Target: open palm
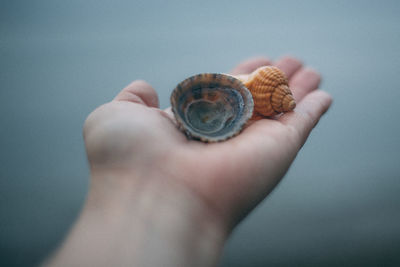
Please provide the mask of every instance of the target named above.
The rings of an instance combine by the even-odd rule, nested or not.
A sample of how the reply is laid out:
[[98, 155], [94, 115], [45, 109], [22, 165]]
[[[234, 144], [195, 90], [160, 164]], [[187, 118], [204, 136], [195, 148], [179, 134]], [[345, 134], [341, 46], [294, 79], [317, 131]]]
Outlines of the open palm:
[[[331, 99], [329, 95], [317, 89], [320, 81], [319, 74], [308, 68], [303, 68], [299, 61], [290, 57], [285, 57], [273, 63], [287, 74], [297, 105], [295, 110], [274, 119], [264, 119], [254, 122], [243, 130], [241, 134], [229, 140], [219, 143], [207, 144], [187, 139], [175, 126], [174, 119], [169, 109], [164, 111], [159, 109], [157, 94], [151, 86], [143, 81], [135, 81], [120, 92], [113, 101], [98, 108], [88, 118], [83, 129], [91, 172], [119, 172], [130, 173], [132, 179], [137, 179], [146, 185], [149, 181], [167, 186], [171, 184], [178, 184], [213, 210], [225, 223], [233, 226], [271, 191], [284, 175], [312, 129], [330, 105]], [[273, 64], [266, 58], [254, 58], [241, 63], [231, 73], [235, 75], [249, 73], [261, 66]]]

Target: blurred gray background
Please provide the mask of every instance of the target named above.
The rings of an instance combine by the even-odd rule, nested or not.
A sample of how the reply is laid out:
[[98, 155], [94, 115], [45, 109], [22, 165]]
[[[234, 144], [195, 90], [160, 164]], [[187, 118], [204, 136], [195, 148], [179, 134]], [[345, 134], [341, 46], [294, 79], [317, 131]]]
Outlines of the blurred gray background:
[[242, 60], [250, 56], [265, 55], [273, 59], [286, 54], [295, 55], [321, 72], [324, 78], [322, 88], [332, 94], [335, 100], [334, 105], [314, 131], [281, 184], [235, 231], [227, 244], [221, 260], [221, 266], [400, 266], [400, 128], [399, 124], [400, 74], [400, 1], [395, 1], [91, 1], [0, 1], [0, 266], [30, 266], [38, 263], [60, 242], [79, 213], [88, 188], [88, 172], [81, 131], [85, 117], [97, 106], [112, 99], [120, 89], [134, 79], [145, 79], [157, 89], [163, 109], [169, 105], [169, 95], [176, 84], [190, 75], [202, 72], [227, 72]]

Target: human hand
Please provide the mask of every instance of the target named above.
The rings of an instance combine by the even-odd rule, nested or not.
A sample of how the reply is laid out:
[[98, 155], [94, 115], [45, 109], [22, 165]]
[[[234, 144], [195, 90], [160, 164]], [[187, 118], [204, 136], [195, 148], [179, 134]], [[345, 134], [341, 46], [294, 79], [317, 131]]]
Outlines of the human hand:
[[[279, 60], [274, 64], [285, 72], [289, 79], [291, 88], [297, 103], [295, 110], [273, 119], [262, 119], [251, 124], [238, 136], [221, 143], [205, 144], [198, 141], [189, 140], [175, 126], [173, 116], [169, 110], [164, 111], [159, 109], [157, 94], [151, 86], [143, 81], [135, 81], [120, 92], [113, 101], [100, 107], [89, 116], [84, 128], [84, 134], [89, 162], [94, 177], [99, 173], [122, 173], [136, 182], [143, 183], [151, 182], [163, 184], [163, 186], [178, 185], [186, 190], [206, 206], [214, 216], [230, 229], [271, 191], [284, 175], [312, 129], [330, 105], [331, 99], [328, 94], [317, 89], [320, 82], [320, 74], [310, 69], [304, 68], [298, 60], [290, 57], [286, 57]], [[249, 73], [261, 66], [273, 64], [268, 59], [256, 58], [241, 63], [232, 71], [233, 75]]]
[[[135, 81], [120, 92], [114, 100], [96, 109], [88, 118], [84, 127], [84, 136], [91, 173], [91, 183], [87, 201], [78, 221], [57, 253], [44, 263], [49, 266], [214, 266], [219, 258], [224, 242], [235, 225], [271, 191], [284, 175], [312, 129], [331, 104], [331, 98], [327, 93], [317, 90], [320, 80], [320, 75], [311, 69], [303, 68], [298, 60], [286, 56], [274, 64], [286, 73], [297, 104], [296, 110], [272, 119], [263, 119], [253, 122], [236, 137], [220, 143], [207, 144], [187, 139], [176, 127], [170, 110], [159, 110], [157, 94], [151, 86], [143, 81]], [[256, 58], [241, 63], [231, 73], [235, 75], [249, 73], [261, 66], [272, 64], [268, 59]]]

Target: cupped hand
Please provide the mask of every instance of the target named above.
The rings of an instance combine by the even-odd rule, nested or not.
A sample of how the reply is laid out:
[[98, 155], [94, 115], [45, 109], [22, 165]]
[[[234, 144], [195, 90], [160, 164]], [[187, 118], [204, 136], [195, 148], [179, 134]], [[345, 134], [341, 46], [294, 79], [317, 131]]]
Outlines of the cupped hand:
[[[237, 136], [224, 142], [207, 144], [187, 139], [185, 135], [177, 129], [170, 109], [164, 110], [159, 109], [158, 98], [154, 89], [144, 81], [134, 81], [120, 92], [114, 100], [96, 109], [88, 118], [84, 127], [84, 135], [88, 157], [92, 174], [101, 173], [123, 173], [125, 178], [145, 183], [149, 181], [165, 186], [178, 184], [201, 202], [226, 225], [234, 226], [271, 191], [284, 175], [313, 128], [331, 104], [331, 97], [326, 93], [317, 89], [320, 82], [320, 75], [312, 69], [303, 67], [300, 61], [291, 57], [284, 57], [274, 63], [264, 58], [254, 58], [241, 63], [232, 71], [233, 75], [246, 74], [263, 65], [275, 65], [285, 72], [297, 103], [296, 110], [272, 119], [263, 119], [252, 123]], [[95, 178], [91, 183], [96, 183]]]

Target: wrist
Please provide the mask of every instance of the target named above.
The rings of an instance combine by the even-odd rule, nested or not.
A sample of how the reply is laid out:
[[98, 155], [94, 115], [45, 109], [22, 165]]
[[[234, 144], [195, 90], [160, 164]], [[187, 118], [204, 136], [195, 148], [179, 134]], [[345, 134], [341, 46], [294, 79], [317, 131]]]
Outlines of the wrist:
[[[119, 209], [119, 215], [113, 215], [121, 218], [126, 215], [126, 221], [132, 222], [129, 226], [134, 237], [130, 242], [135, 243], [135, 247], [144, 251], [151, 251], [151, 257], [140, 253], [135, 257], [147, 260], [150, 266], [168, 266], [168, 260], [171, 266], [213, 266], [219, 258], [227, 233], [224, 225], [218, 216], [203, 201], [186, 187], [167, 178], [149, 174], [141, 177], [134, 177], [129, 173], [120, 173], [111, 177], [106, 174], [93, 174], [93, 188], [99, 191], [91, 191], [93, 197], [99, 198], [98, 193], [102, 191], [104, 196], [106, 189], [110, 195], [106, 198], [113, 199], [114, 208], [108, 206], [104, 209]], [[114, 192], [110, 189], [110, 182], [116, 187]], [[99, 189], [106, 184], [107, 188]]]
[[[93, 258], [98, 262], [91, 262], [85, 265], [109, 265], [117, 266], [121, 265], [144, 266], [214, 266], [217, 262], [227, 235], [226, 227], [206, 204], [184, 186], [174, 183], [169, 179], [154, 176], [140, 177], [125, 172], [113, 173], [93, 171], [91, 185], [86, 205], [76, 226], [64, 247], [75, 248], [74, 240], [87, 249], [89, 248], [96, 257], [89, 257], [85, 254], [74, 258], [86, 259]], [[89, 243], [95, 239], [94, 245]]]

